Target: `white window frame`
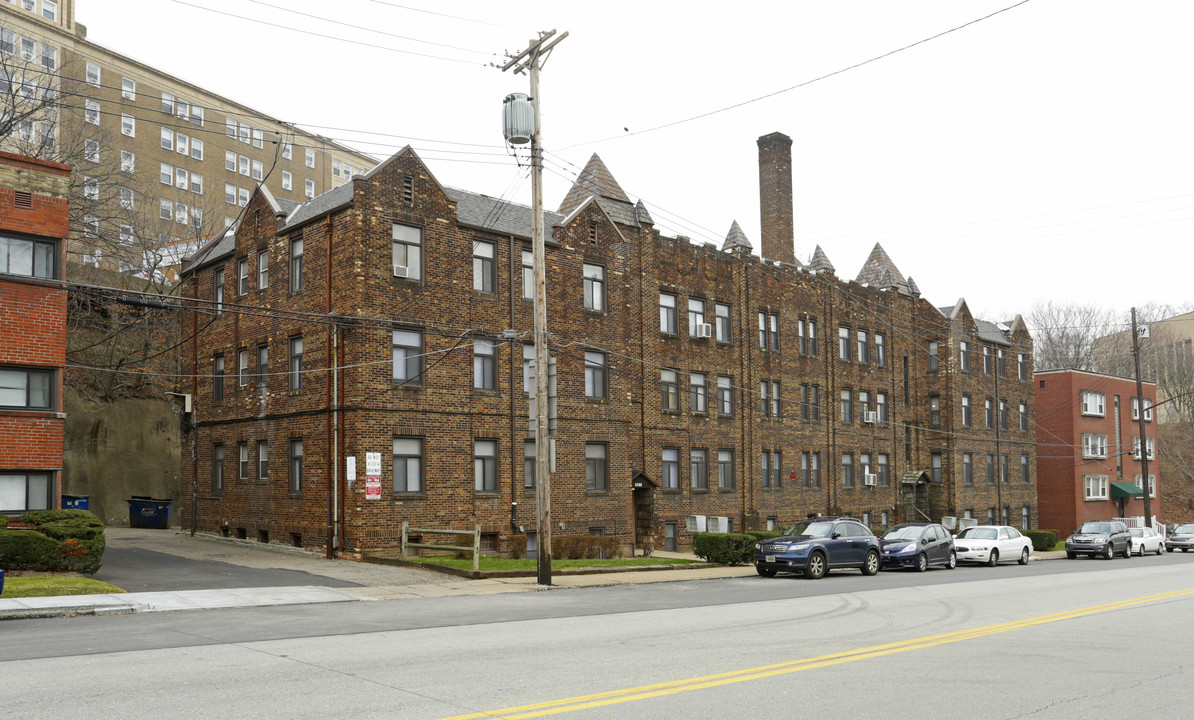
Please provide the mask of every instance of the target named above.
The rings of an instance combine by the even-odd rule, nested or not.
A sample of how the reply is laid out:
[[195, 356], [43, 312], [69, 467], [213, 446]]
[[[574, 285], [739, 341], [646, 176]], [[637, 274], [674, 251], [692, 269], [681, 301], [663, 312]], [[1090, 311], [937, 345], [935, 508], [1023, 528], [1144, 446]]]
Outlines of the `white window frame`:
[[102, 70], [99, 65], [87, 61], [85, 76], [86, 82], [94, 87], [100, 87], [102, 76]]
[[1106, 397], [1105, 393], [1088, 390], [1081, 390], [1081, 415], [1088, 416], [1105, 417], [1106, 413]]
[[1084, 481], [1084, 500], [1089, 501], [1100, 501], [1107, 500], [1109, 496], [1109, 484], [1107, 475], [1085, 475], [1083, 479]]
[[1084, 458], [1099, 459], [1103, 459], [1107, 457], [1107, 435], [1098, 433], [1083, 433], [1082, 438], [1082, 452]]

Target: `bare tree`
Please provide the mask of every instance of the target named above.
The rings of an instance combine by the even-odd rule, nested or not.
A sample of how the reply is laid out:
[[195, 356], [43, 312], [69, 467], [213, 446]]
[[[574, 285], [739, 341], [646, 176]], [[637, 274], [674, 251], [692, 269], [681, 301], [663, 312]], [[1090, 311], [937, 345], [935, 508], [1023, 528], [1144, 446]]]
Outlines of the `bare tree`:
[[[1107, 345], [1099, 340], [1126, 328], [1125, 322], [1115, 312], [1092, 306], [1050, 301], [1036, 302], [1025, 319], [1031, 330], [1034, 344], [1035, 367], [1038, 371], [1065, 368], [1093, 371], [1102, 364], [1116, 361], [1123, 350], [1116, 344]], [[1130, 354], [1130, 337], [1128, 347]]]

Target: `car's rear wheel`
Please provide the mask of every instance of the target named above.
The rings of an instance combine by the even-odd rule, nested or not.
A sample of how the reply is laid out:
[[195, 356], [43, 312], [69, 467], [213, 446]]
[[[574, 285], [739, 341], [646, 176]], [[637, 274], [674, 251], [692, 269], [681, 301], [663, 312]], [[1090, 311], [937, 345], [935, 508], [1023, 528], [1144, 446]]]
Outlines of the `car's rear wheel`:
[[758, 574], [763, 577], [774, 577], [777, 573], [776, 569], [767, 568], [762, 566], [756, 565], [756, 570]]
[[957, 557], [955, 551], [951, 550], [947, 560], [946, 569], [954, 569], [957, 565]]
[[1141, 543], [1136, 554], [1142, 558], [1145, 554], [1145, 550], [1144, 545], [1145, 544]]
[[917, 555], [915, 569], [918, 572], [925, 572], [928, 568], [928, 561], [927, 557], [923, 552]]
[[1163, 551], [1165, 550], [1165, 546], [1164, 543], [1160, 543], [1156, 549], [1156, 553], [1158, 556], [1162, 555]]
[[1027, 547], [1023, 548], [1018, 562], [1020, 565], [1024, 565], [1028, 564], [1029, 560], [1029, 551]]
[[1131, 545], [1130, 540], [1125, 546], [1123, 557], [1126, 558], [1130, 558], [1132, 554]]
[[880, 556], [877, 550], [871, 549], [866, 554], [863, 565], [861, 569], [863, 575], [872, 576], [877, 574], [880, 569]]
[[803, 576], [812, 579], [821, 579], [826, 573], [827, 569], [825, 556], [820, 551], [811, 553]]
[[998, 564], [999, 553], [997, 549], [992, 549], [987, 562], [987, 566], [994, 567]]
[[1114, 555], [1113, 545], [1110, 542], [1105, 546], [1103, 554], [1104, 558], [1108, 560], [1113, 559]]

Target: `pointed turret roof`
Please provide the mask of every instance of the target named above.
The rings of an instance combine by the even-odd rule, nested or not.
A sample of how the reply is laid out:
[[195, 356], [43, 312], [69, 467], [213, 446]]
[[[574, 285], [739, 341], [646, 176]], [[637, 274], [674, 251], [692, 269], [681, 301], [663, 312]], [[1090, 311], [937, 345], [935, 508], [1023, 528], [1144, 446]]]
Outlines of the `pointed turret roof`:
[[739, 250], [752, 251], [752, 246], [746, 235], [736, 221], [733, 221], [730, 229], [723, 243], [722, 247], [722, 251]]
[[880, 244], [876, 243], [869, 257], [865, 262], [856, 279], [857, 283], [865, 283], [883, 288], [906, 285], [905, 278]]
[[918, 287], [910, 275], [906, 282], [908, 293], [914, 297], [918, 297], [921, 294]]
[[835, 268], [819, 244], [815, 249], [811, 260], [808, 266], [810, 269], [822, 273], [835, 274]]
[[588, 197], [592, 195], [630, 204], [630, 200], [598, 155], [594, 153], [578, 176], [576, 180], [562, 202], [558, 212], [563, 215], [568, 215]]

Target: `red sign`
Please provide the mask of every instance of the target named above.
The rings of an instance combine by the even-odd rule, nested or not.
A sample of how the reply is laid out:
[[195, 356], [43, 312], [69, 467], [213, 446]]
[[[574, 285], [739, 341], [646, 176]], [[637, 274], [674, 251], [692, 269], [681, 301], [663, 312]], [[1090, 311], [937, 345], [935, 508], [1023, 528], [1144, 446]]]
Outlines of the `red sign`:
[[380, 476], [366, 476], [366, 498], [372, 500], [379, 500], [381, 497], [381, 480]]

